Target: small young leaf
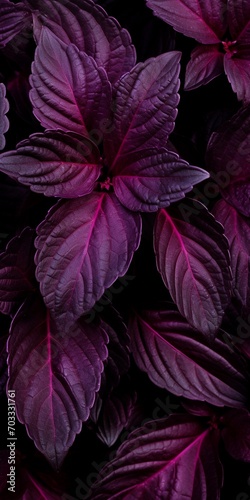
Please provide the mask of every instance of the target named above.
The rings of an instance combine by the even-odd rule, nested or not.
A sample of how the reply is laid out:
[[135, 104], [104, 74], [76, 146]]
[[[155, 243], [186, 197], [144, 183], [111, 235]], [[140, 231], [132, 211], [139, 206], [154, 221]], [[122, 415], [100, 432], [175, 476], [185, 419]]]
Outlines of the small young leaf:
[[219, 44], [213, 44], [211, 45], [205, 45], [199, 46], [194, 49], [191, 54], [191, 59], [188, 64], [186, 69], [185, 82], [185, 90], [192, 90], [200, 86], [208, 83], [218, 76], [223, 73], [224, 68], [223, 65], [223, 61], [224, 57], [223, 53], [219, 52]]

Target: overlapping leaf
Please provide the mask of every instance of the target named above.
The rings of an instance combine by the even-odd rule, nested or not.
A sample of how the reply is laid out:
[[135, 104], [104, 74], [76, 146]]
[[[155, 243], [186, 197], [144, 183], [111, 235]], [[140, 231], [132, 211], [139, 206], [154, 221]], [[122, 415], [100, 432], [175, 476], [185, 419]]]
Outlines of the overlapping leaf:
[[30, 98], [33, 105], [34, 114], [45, 128], [52, 129], [59, 128], [65, 131], [72, 131], [86, 136], [93, 130], [99, 130], [111, 113], [111, 87], [104, 69], [97, 66], [95, 60], [83, 52], [79, 52], [76, 46], [72, 44], [68, 46], [62, 42], [47, 28], [43, 28], [35, 55], [35, 59], [32, 65], [32, 74], [30, 78], [31, 85]]
[[199, 46], [194, 49], [191, 54], [191, 58], [188, 64], [186, 69], [185, 84], [185, 90], [193, 90], [201, 85], [205, 85], [218, 76], [223, 73], [224, 68], [223, 65], [223, 61], [224, 57], [223, 53], [218, 50], [218, 45], [212, 45]]
[[176, 201], [184, 197], [186, 192], [191, 191], [193, 184], [197, 184], [208, 177], [207, 172], [199, 168], [190, 165], [176, 154], [164, 148], [157, 149], [147, 149], [131, 153], [122, 157], [119, 162], [119, 173], [112, 179], [115, 193], [123, 205], [133, 211], [141, 211], [146, 212], [157, 211], [159, 207], [166, 207], [172, 202]]
[[181, 313], [191, 325], [202, 332], [210, 338], [214, 336], [220, 325], [225, 310], [230, 300], [231, 294], [231, 276], [228, 243], [223, 233], [223, 228], [200, 202], [195, 202], [195, 208], [191, 200], [186, 200], [180, 206], [168, 211], [161, 209], [158, 214], [156, 221], [154, 235], [154, 245], [158, 269], [167, 288]]
[[153, 10], [154, 14], [158, 16], [176, 29], [187, 36], [194, 38], [198, 41], [205, 44], [210, 44], [218, 42], [226, 30], [227, 22], [225, 0], [208, 0], [201, 2], [198, 0], [147, 0], [147, 5]]
[[99, 6], [88, 0], [74, 0], [63, 2], [56, 0], [26, 0], [33, 11], [34, 25], [34, 35], [38, 42], [41, 32], [41, 26], [46, 26], [66, 44], [73, 43], [77, 46], [79, 50], [86, 53], [95, 59], [98, 67], [103, 67], [106, 71], [110, 82], [113, 83], [133, 67], [136, 61], [136, 56], [134, 47], [131, 42], [131, 38], [129, 34], [126, 30], [121, 28], [117, 20], [111, 17]]
[[63, 323], [72, 323], [85, 312], [91, 309], [94, 304], [102, 295], [105, 289], [109, 287], [118, 277], [126, 273], [134, 253], [140, 243], [141, 223], [140, 216], [130, 212], [122, 206], [114, 195], [106, 192], [97, 192], [78, 199], [64, 202], [60, 202], [49, 213], [45, 221], [40, 224], [36, 241], [37, 253], [36, 252], [37, 276], [43, 297], [54, 318]]
[[175, 415], [168, 418], [154, 421], [154, 425], [142, 427], [133, 432], [125, 443], [119, 448], [115, 459], [102, 469], [101, 474], [102, 479], [98, 482], [93, 495], [94, 500], [132, 499], [148, 500], [152, 498], [152, 492], [157, 492], [157, 498], [161, 499], [176, 500], [184, 499], [195, 500], [205, 500], [210, 499], [219, 500], [222, 481], [222, 471], [217, 449], [219, 435], [218, 430], [211, 430], [205, 427], [194, 417], [186, 415]]
[[208, 145], [207, 156], [207, 163], [213, 172], [212, 176], [218, 184], [222, 195], [226, 201], [233, 205], [235, 209], [245, 216], [250, 216], [250, 206], [249, 202], [250, 194], [250, 135], [249, 131], [250, 117], [250, 107], [249, 105], [242, 108], [215, 133], [213, 133]]
[[155, 384], [168, 390], [178, 396], [196, 400], [205, 401], [216, 406], [223, 406], [242, 407], [246, 402], [248, 380], [246, 374], [246, 369], [230, 347], [217, 338], [211, 347], [200, 332], [193, 330], [179, 313], [175, 311], [166, 311], [162, 310], [156, 311], [152, 310], [134, 314], [130, 321], [129, 330], [133, 355], [139, 368], [147, 373], [149, 377]]
[[17, 5], [12, 2], [8, 0], [1, 0], [0, 9], [0, 48], [2, 48], [11, 40], [15, 37], [15, 35], [19, 34], [22, 30], [27, 24], [31, 23], [31, 15], [29, 11], [21, 1]]
[[0, 311], [5, 314], [13, 314], [20, 305], [22, 301], [26, 298], [27, 294], [31, 294], [36, 289], [35, 278], [35, 274], [34, 255], [35, 251], [34, 246], [34, 231], [29, 228], [25, 228], [19, 236], [14, 237], [8, 244], [5, 251], [0, 256]]
[[0, 150], [2, 150], [5, 146], [5, 139], [4, 134], [8, 131], [9, 127], [9, 123], [8, 119], [6, 115], [9, 109], [9, 104], [6, 98], [6, 89], [4, 84], [0, 82]]
[[94, 402], [95, 393], [99, 390], [103, 368], [103, 362], [107, 356], [107, 350], [106, 345], [108, 341], [104, 323], [88, 325], [83, 320], [76, 323], [69, 329], [57, 329], [54, 324], [40, 299], [35, 296], [31, 299], [27, 300], [19, 310], [12, 322], [10, 337], [8, 344], [8, 361], [10, 377], [7, 387], [16, 391], [16, 410], [18, 419], [25, 424], [28, 434], [34, 441], [36, 446], [46, 457], [55, 468], [59, 467], [73, 442], [76, 434], [80, 432], [83, 422], [88, 418], [90, 409]]
[[120, 157], [135, 151], [155, 147], [165, 146], [169, 135], [172, 131], [177, 113], [176, 107], [179, 101], [178, 91], [179, 87], [179, 75], [180, 67], [179, 62], [181, 54], [177, 52], [169, 52], [136, 65], [132, 70], [121, 78], [117, 83], [114, 98], [115, 104], [114, 108], [113, 131], [105, 137], [105, 153], [111, 168], [115, 173], [119, 172]]
[[233, 284], [234, 292], [244, 306], [249, 308], [250, 302], [250, 220], [242, 216], [230, 205], [223, 200], [221, 200], [216, 205], [213, 210], [214, 217], [225, 227], [225, 234], [229, 241], [230, 247], [232, 273], [233, 275]]
[[65, 133], [57, 131], [47, 131], [43, 134], [34, 134], [27, 140], [23, 141], [17, 145], [17, 150], [4, 153], [0, 157], [0, 170], [22, 183], [30, 186], [33, 191], [42, 193], [47, 196], [51, 196], [73, 198], [87, 194], [94, 189], [95, 182], [99, 176], [101, 171], [99, 152], [94, 143], [87, 139], [72, 133]]

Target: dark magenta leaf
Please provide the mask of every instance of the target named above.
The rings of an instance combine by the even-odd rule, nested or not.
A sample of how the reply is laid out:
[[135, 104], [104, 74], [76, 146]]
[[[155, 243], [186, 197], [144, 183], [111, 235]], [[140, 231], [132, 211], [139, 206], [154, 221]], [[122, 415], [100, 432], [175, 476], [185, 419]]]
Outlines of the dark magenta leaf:
[[87, 139], [72, 133], [66, 133], [59, 131], [47, 131], [43, 134], [32, 134], [29, 139], [23, 141], [17, 145], [17, 150], [4, 153], [0, 156], [0, 170], [11, 177], [26, 185], [30, 185], [31, 190], [48, 196], [75, 198], [89, 193], [94, 189], [95, 183], [100, 174], [101, 169], [99, 152], [94, 143]]
[[250, 105], [241, 108], [231, 119], [224, 123], [218, 131], [212, 134], [208, 145], [207, 154], [207, 165], [212, 171], [211, 176], [217, 183], [220, 188], [221, 194], [227, 202], [234, 206], [234, 208], [242, 214], [248, 217], [250, 216], [250, 205], [249, 201], [250, 195], [250, 134], [249, 130], [250, 120]]
[[44, 221], [39, 226], [37, 230], [38, 236], [35, 243], [37, 248], [36, 259], [37, 269], [36, 274], [46, 305], [51, 311], [54, 318], [61, 324], [71, 324], [84, 313], [91, 309], [107, 288], [111, 286], [118, 277], [125, 274], [129, 266], [134, 253], [140, 243], [141, 227], [141, 220], [139, 214], [133, 214], [123, 207], [113, 193], [97, 192], [78, 199], [62, 202], [53, 207]]
[[157, 267], [163, 280], [180, 312], [192, 326], [204, 333], [208, 338], [213, 338], [221, 323], [226, 308], [231, 298], [231, 279], [230, 262], [227, 239], [225, 238], [223, 228], [200, 202], [193, 202], [186, 199], [184, 203], [173, 209], [166, 210], [161, 209], [157, 216], [154, 233], [154, 246], [156, 255]]
[[27, 470], [23, 466], [20, 472], [22, 479], [23, 487], [23, 491], [22, 495], [18, 500], [61, 500], [62, 496], [50, 490], [42, 483]]
[[65, 131], [72, 131], [88, 137], [88, 132], [104, 127], [111, 110], [111, 87], [104, 69], [97, 66], [96, 61], [84, 52], [80, 52], [74, 44], [67, 45], [59, 40], [49, 29], [43, 28], [35, 54], [35, 59], [32, 65], [32, 74], [30, 78], [31, 87], [30, 96], [35, 116], [41, 123], [44, 128], [55, 129], [59, 128]]
[[106, 71], [109, 79], [111, 83], [115, 83], [121, 76], [132, 68], [136, 62], [136, 53], [129, 34], [126, 30], [121, 28], [117, 20], [107, 15], [103, 8], [88, 0], [73, 0], [65, 2], [54, 0], [27, 0], [34, 13], [34, 35], [37, 41], [39, 41], [42, 26], [46, 26], [66, 44], [74, 43], [80, 51], [84, 52], [95, 59], [98, 67], [103, 67]]
[[198, 41], [205, 44], [210, 44], [217, 43], [224, 34], [226, 30], [227, 24], [226, 5], [224, 0], [208, 0], [201, 2], [197, 0], [147, 0], [148, 7], [152, 9], [155, 15], [156, 15], [172, 26], [178, 31], [189, 37], [195, 38]]
[[221, 418], [223, 426], [221, 433], [226, 449], [231, 456], [237, 460], [241, 460], [245, 461], [250, 462], [250, 416], [249, 412], [245, 409], [233, 409], [229, 411]]
[[17, 309], [28, 294], [32, 294], [36, 290], [34, 255], [35, 251], [34, 244], [34, 231], [29, 228], [25, 228], [19, 236], [17, 236], [10, 240], [4, 252], [0, 254], [0, 311], [5, 314], [12, 315]]
[[213, 214], [218, 221], [224, 226], [225, 234], [229, 241], [231, 258], [231, 265], [233, 277], [233, 285], [234, 293], [241, 302], [243, 306], [248, 307], [250, 306], [250, 219], [244, 217], [236, 211], [233, 207], [223, 200], [219, 200], [213, 209]]
[[244, 365], [240, 362], [232, 349], [217, 337], [211, 346], [206, 342], [202, 333], [193, 330], [186, 321], [177, 311], [152, 310], [134, 314], [129, 323], [129, 332], [131, 339], [131, 346], [134, 358], [139, 368], [147, 373], [152, 382], [158, 386], [166, 389], [178, 396], [206, 402], [218, 406], [242, 407], [246, 403], [248, 382]]
[[184, 160], [180, 159], [178, 155], [163, 148], [157, 150], [153, 149], [146, 149], [141, 151], [137, 151], [121, 157], [119, 163], [119, 170], [117, 174], [112, 180], [115, 193], [123, 205], [133, 211], [139, 211], [148, 212], [157, 211], [159, 207], [166, 207], [171, 203], [184, 197], [186, 192], [191, 191], [193, 185], [199, 183], [210, 175], [205, 171], [197, 167], [190, 165]]
[[148, 149], [154, 147], [165, 146], [169, 135], [173, 130], [179, 99], [178, 91], [179, 87], [179, 76], [180, 66], [179, 61], [181, 56], [180, 52], [169, 52], [136, 65], [130, 72], [125, 75], [117, 82], [114, 97], [114, 117], [112, 134], [105, 135], [105, 152], [110, 167], [116, 174], [119, 170], [122, 155], [134, 152], [136, 150]]
[[129, 438], [119, 448], [115, 459], [101, 470], [101, 479], [97, 484], [93, 496], [93, 500], [128, 500], [132, 499], [148, 500], [152, 499], [152, 492], [156, 492], [158, 499], [177, 500], [183, 499], [188, 500], [206, 500], [210, 499], [219, 500], [223, 474], [218, 452], [219, 430], [206, 428], [197, 418], [187, 415], [173, 415], [166, 419], [152, 421], [130, 434]]
[[34, 441], [36, 446], [46, 457], [53, 467], [58, 468], [62, 462], [77, 433], [81, 431], [82, 424], [89, 416], [90, 409], [94, 403], [95, 393], [99, 390], [103, 368], [103, 362], [107, 356], [107, 350], [106, 345], [108, 341], [104, 323], [87, 324], [81, 319], [69, 329], [63, 328], [57, 329], [49, 314], [39, 297], [34, 296], [23, 304], [17, 313], [12, 322], [8, 347], [8, 356], [9, 374], [8, 389], [16, 390], [16, 413], [20, 422], [25, 424], [28, 434]]
[[250, 20], [250, 5], [248, 0], [237, 0], [237, 2], [234, 0], [227, 0], [228, 21], [230, 33], [233, 40], [239, 37], [240, 33], [245, 29], [244, 31], [249, 29], [248, 25]]
[[[224, 66], [225, 72], [234, 92], [237, 94], [238, 100], [242, 101], [245, 103], [250, 102], [250, 50], [249, 46], [250, 40], [250, 24], [249, 22], [248, 33], [239, 37], [236, 43], [235, 50], [235, 54], [232, 54], [232, 50], [225, 54], [224, 59]], [[234, 50], [234, 47], [231, 49]]]
[[25, 28], [25, 26], [31, 23], [31, 15], [29, 11], [22, 2], [15, 4], [8, 0], [1, 0], [0, 11], [0, 48], [2, 48]]
[[8, 131], [9, 127], [9, 122], [7, 117], [6, 114], [9, 110], [9, 104], [6, 98], [6, 89], [4, 84], [0, 82], [0, 150], [4, 149], [5, 145], [5, 139], [4, 134]]
[[199, 46], [194, 49], [191, 54], [191, 59], [188, 64], [186, 69], [185, 82], [185, 90], [192, 90], [200, 86], [208, 83], [218, 76], [223, 73], [224, 68], [223, 65], [223, 61], [224, 57], [223, 53], [219, 51], [219, 44], [213, 44], [209, 45], [205, 45]]

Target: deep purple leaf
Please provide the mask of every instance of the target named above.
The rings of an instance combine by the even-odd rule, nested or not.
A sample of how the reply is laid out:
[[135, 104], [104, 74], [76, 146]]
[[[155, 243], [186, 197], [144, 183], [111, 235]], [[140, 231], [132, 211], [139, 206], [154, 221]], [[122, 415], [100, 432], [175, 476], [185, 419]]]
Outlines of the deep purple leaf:
[[122, 155], [134, 152], [136, 150], [148, 149], [154, 147], [165, 146], [169, 135], [172, 131], [177, 113], [177, 106], [179, 101], [178, 88], [179, 90], [180, 52], [169, 52], [136, 65], [130, 72], [123, 76], [117, 84], [114, 99], [115, 104], [114, 109], [113, 131], [105, 136], [105, 152], [110, 168], [118, 173]]
[[96, 60], [97, 66], [105, 69], [111, 83], [115, 83], [121, 76], [132, 68], [136, 62], [136, 56], [134, 47], [131, 42], [131, 38], [128, 32], [124, 29], [122, 29], [116, 19], [112, 18], [99, 6], [88, 0], [74, 0], [63, 2], [56, 0], [28, 0], [28, 3], [35, 13], [33, 17], [34, 19], [34, 34], [36, 39], [39, 40], [42, 25], [50, 28], [65, 44], [74, 43], [80, 51], [85, 52]]
[[172, 210], [167, 211], [163, 209], [159, 211], [156, 221], [154, 235], [154, 245], [158, 269], [164, 282], [179, 310], [192, 326], [199, 330], [209, 337], [213, 337], [220, 326], [224, 312], [231, 298], [231, 280], [230, 263], [227, 240], [224, 235], [223, 228], [200, 202], [193, 204], [191, 200], [186, 199], [184, 203]]
[[29, 228], [25, 228], [19, 236], [17, 236], [10, 240], [4, 252], [0, 254], [0, 311], [5, 314], [12, 314], [15, 312], [27, 295], [32, 293], [36, 290], [35, 276], [34, 253], [35, 253], [34, 244], [34, 231]]
[[25, 28], [25, 26], [31, 23], [31, 15], [29, 11], [22, 2], [15, 4], [8, 0], [1, 0], [0, 11], [0, 48], [2, 48], [11, 40]]
[[93, 190], [101, 169], [99, 153], [97, 148], [94, 143], [87, 139], [72, 133], [66, 133], [59, 131], [47, 131], [43, 134], [32, 134], [29, 139], [23, 141], [17, 145], [17, 150], [4, 153], [0, 156], [0, 170], [13, 178], [26, 185], [29, 185], [32, 190], [50, 196], [73, 198], [87, 194]]
[[34, 441], [36, 446], [46, 457], [55, 468], [59, 467], [73, 442], [76, 434], [81, 431], [82, 422], [88, 419], [90, 409], [94, 402], [95, 392], [99, 390], [103, 368], [103, 362], [107, 356], [106, 344], [108, 340], [104, 323], [96, 324], [87, 324], [81, 319], [69, 329], [57, 329], [39, 298], [35, 296], [21, 306], [12, 323], [8, 348], [9, 381], [8, 388], [16, 390], [16, 411], [19, 421], [25, 424], [28, 434]]
[[191, 59], [188, 64], [186, 69], [185, 84], [185, 90], [192, 90], [200, 86], [208, 83], [218, 76], [223, 73], [224, 68], [223, 63], [224, 56], [222, 52], [219, 52], [219, 45], [217, 44], [211, 45], [205, 45], [199, 46], [194, 49], [191, 54]]
[[152, 382], [178, 396], [201, 401], [205, 401], [216, 406], [223, 406], [242, 407], [246, 403], [247, 391], [247, 383], [245, 368], [238, 360], [232, 349], [217, 338], [211, 347], [200, 332], [193, 330], [179, 313], [175, 311], [151, 311], [134, 314], [130, 321], [129, 330], [133, 355], [139, 368], [147, 373]]
[[134, 392], [130, 391], [125, 391], [120, 390], [118, 394], [112, 392], [108, 398], [105, 401], [102, 407], [101, 413], [98, 420], [97, 426], [97, 435], [101, 441], [105, 444], [110, 447], [116, 442], [119, 436], [122, 431], [127, 425], [136, 401], [136, 396]]
[[231, 265], [233, 277], [233, 286], [234, 292], [243, 305], [243, 306], [248, 307], [250, 306], [250, 219], [243, 217], [230, 205], [223, 200], [219, 200], [213, 209], [213, 214], [218, 221], [225, 227], [225, 234], [229, 241], [231, 257]]
[[93, 496], [93, 500], [124, 500], [137, 499], [150, 500], [154, 491], [154, 498], [172, 500], [206, 500], [210, 499], [219, 500], [222, 481], [222, 470], [218, 454], [218, 444], [219, 434], [218, 430], [210, 429], [203, 426], [197, 418], [186, 415], [174, 415], [166, 419], [156, 420], [134, 431], [118, 450], [116, 458], [101, 470], [102, 479], [97, 483], [97, 490]]
[[83, 52], [79, 52], [76, 46], [72, 44], [68, 46], [62, 42], [47, 28], [43, 28], [39, 43], [35, 53], [35, 59], [32, 65], [32, 74], [30, 78], [31, 87], [30, 98], [33, 105], [35, 116], [45, 128], [54, 129], [60, 128], [65, 131], [72, 131], [84, 135], [103, 128], [111, 112], [111, 87], [104, 69], [97, 66], [95, 60]]
[[230, 53], [225, 55], [224, 60], [224, 66], [225, 72], [234, 92], [237, 94], [238, 100], [242, 101], [245, 103], [250, 102], [250, 47], [249, 49], [250, 35], [248, 38], [248, 44], [246, 45], [242, 43], [238, 50], [237, 54], [233, 58]]
[[224, 0], [208, 0], [200, 2], [199, 0], [147, 0], [148, 7], [152, 9], [155, 15], [156, 15], [172, 26], [178, 31], [189, 37], [191, 37], [204, 44], [210, 44], [217, 43], [223, 36], [227, 26], [226, 5]]
[[231, 456], [237, 460], [241, 460], [245, 461], [250, 462], [250, 413], [245, 409], [238, 410], [234, 409], [227, 412], [222, 418], [223, 428], [221, 433], [223, 438], [226, 449]]
[[37, 231], [36, 248], [37, 277], [46, 304], [58, 322], [70, 324], [85, 312], [91, 309], [95, 303], [102, 295], [105, 289], [111, 286], [118, 277], [125, 274], [129, 266], [134, 253], [140, 243], [141, 225], [141, 220], [139, 215], [131, 213], [120, 204], [115, 195], [100, 191], [75, 200], [58, 203], [49, 213], [45, 221], [40, 224]]
[[189, 165], [185, 160], [180, 159], [178, 155], [163, 148], [157, 150], [153, 149], [148, 149], [131, 153], [122, 157], [119, 162], [119, 173], [112, 179], [115, 193], [123, 205], [133, 211], [140, 211], [147, 212], [156, 211], [160, 207], [166, 207], [171, 203], [184, 197], [186, 192], [191, 191], [193, 185], [198, 183], [205, 179], [209, 176], [207, 172], [197, 167]]
[[222, 195], [226, 201], [233, 205], [235, 209], [245, 216], [250, 216], [250, 206], [249, 202], [250, 194], [250, 134], [249, 130], [250, 122], [250, 107], [249, 105], [242, 108], [215, 133], [213, 133], [208, 144], [207, 157], [207, 163], [209, 168], [213, 171], [212, 176], [219, 186]]
[[248, 24], [250, 20], [250, 4], [248, 0], [227, 0], [228, 21], [230, 33], [233, 40], [237, 38], [245, 27], [246, 29]]
[[6, 98], [6, 89], [4, 84], [0, 82], [0, 150], [4, 149], [5, 145], [5, 140], [4, 133], [8, 131], [9, 127], [9, 122], [7, 117], [6, 114], [9, 110], [9, 104]]

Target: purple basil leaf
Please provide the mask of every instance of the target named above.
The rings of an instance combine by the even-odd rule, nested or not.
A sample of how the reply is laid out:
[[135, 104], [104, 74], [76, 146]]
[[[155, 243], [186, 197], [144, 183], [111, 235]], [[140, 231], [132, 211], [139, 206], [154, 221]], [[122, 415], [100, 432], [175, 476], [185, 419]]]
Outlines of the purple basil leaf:
[[97, 435], [101, 441], [109, 447], [113, 446], [122, 431], [128, 423], [134, 407], [136, 399], [136, 394], [131, 391], [125, 391], [120, 390], [118, 394], [112, 392], [108, 398], [105, 401], [102, 407], [101, 413], [98, 420], [97, 429]]
[[242, 407], [246, 402], [248, 381], [247, 380], [245, 366], [239, 362], [237, 356], [232, 349], [217, 338], [211, 347], [204, 339], [203, 334], [192, 329], [181, 315], [176, 311], [144, 311], [140, 314], [136, 312], [130, 321], [129, 330], [133, 355], [139, 368], [147, 373], [152, 382], [178, 396], [210, 403], [216, 406], [223, 406]]
[[54, 34], [67, 44], [74, 43], [80, 51], [85, 52], [96, 60], [97, 66], [105, 69], [111, 83], [115, 83], [121, 76], [132, 68], [136, 62], [136, 53], [129, 34], [125, 29], [122, 29], [116, 19], [112, 18], [99, 6], [88, 0], [74, 0], [63, 2], [56, 0], [28, 0], [28, 3], [35, 13], [34, 16], [34, 34], [36, 39], [39, 40], [42, 25], [49, 27]]
[[118, 277], [125, 274], [129, 266], [134, 253], [140, 243], [141, 227], [141, 220], [139, 214], [133, 214], [121, 205], [115, 195], [104, 192], [90, 194], [79, 199], [60, 202], [50, 211], [45, 221], [41, 223], [37, 230], [36, 248], [37, 277], [46, 304], [58, 322], [70, 324], [93, 307], [96, 301], [100, 299], [105, 289], [111, 286]]
[[184, 197], [186, 192], [191, 191], [193, 185], [198, 183], [207, 178], [209, 174], [203, 170], [197, 167], [189, 165], [185, 160], [180, 159], [178, 155], [163, 148], [158, 150], [152, 149], [134, 152], [122, 157], [119, 162], [119, 172], [113, 179], [113, 184], [115, 193], [123, 205], [133, 211], [139, 211], [148, 212], [157, 211], [159, 207], [166, 207], [171, 203], [179, 200]]
[[62, 42], [47, 28], [43, 28], [39, 43], [35, 53], [35, 59], [32, 65], [32, 74], [30, 78], [31, 87], [30, 96], [36, 118], [40, 121], [43, 127], [51, 129], [59, 128], [65, 131], [72, 131], [84, 135], [105, 125], [105, 121], [109, 117], [111, 104], [111, 87], [104, 69], [98, 67], [94, 59], [83, 52], [79, 52], [76, 46], [72, 44], [67, 46]]
[[[242, 39], [238, 39], [235, 49], [236, 53], [233, 57], [231, 52], [225, 54], [224, 59], [224, 66], [225, 72], [234, 92], [237, 94], [237, 98], [245, 103], [250, 102], [250, 49], [249, 45], [250, 41], [250, 33], [249, 33]], [[250, 31], [250, 24], [248, 30]]]
[[31, 23], [31, 15], [29, 11], [22, 2], [15, 4], [13, 2], [6, 0], [1, 0], [0, 9], [0, 48], [2, 48], [11, 40], [23, 30], [27, 24]]
[[6, 98], [6, 89], [4, 84], [0, 82], [0, 150], [4, 149], [5, 145], [5, 140], [4, 133], [8, 131], [9, 127], [9, 122], [7, 117], [6, 114], [9, 110], [9, 104]]
[[230, 205], [223, 200], [220, 200], [215, 206], [213, 210], [213, 214], [218, 221], [224, 226], [225, 234], [229, 241], [231, 257], [231, 265], [233, 277], [233, 285], [234, 293], [241, 302], [243, 306], [248, 307], [250, 306], [250, 219], [243, 217]]
[[46, 457], [54, 468], [59, 467], [73, 442], [76, 434], [81, 431], [82, 421], [86, 421], [89, 416], [89, 412], [94, 402], [95, 392], [99, 390], [103, 368], [103, 362], [107, 356], [106, 344], [108, 340], [104, 323], [88, 325], [83, 320], [79, 320], [69, 330], [62, 328], [58, 331], [39, 297], [35, 296], [23, 304], [13, 319], [8, 346], [8, 355], [9, 374], [8, 389], [16, 390], [16, 411], [19, 421], [25, 424], [28, 434], [34, 441], [36, 446]]
[[240, 33], [245, 29], [249, 29], [248, 25], [250, 21], [250, 4], [248, 0], [227, 0], [228, 21], [230, 33], [233, 40], [239, 37]]
[[241, 460], [245, 461], [250, 462], [250, 416], [249, 412], [245, 409], [232, 409], [225, 414], [221, 419], [224, 427], [221, 432], [222, 438], [223, 438], [226, 449], [231, 456], [237, 460]]
[[105, 135], [105, 151], [108, 162], [116, 174], [120, 167], [121, 156], [139, 150], [155, 147], [164, 146], [174, 127], [174, 123], [177, 113], [177, 106], [179, 101], [178, 88], [179, 90], [180, 52], [169, 52], [136, 65], [131, 71], [122, 77], [116, 85], [113, 128], [112, 134]]
[[17, 150], [4, 153], [0, 156], [0, 170], [11, 177], [26, 185], [28, 184], [33, 191], [50, 196], [73, 198], [87, 194], [93, 190], [101, 169], [98, 150], [93, 142], [87, 139], [72, 133], [66, 133], [59, 131], [47, 131], [43, 134], [32, 134], [28, 140], [23, 141], [17, 145]]
[[29, 228], [25, 228], [19, 236], [17, 236], [10, 240], [4, 252], [0, 254], [0, 311], [5, 314], [11, 315], [15, 312], [27, 295], [32, 293], [36, 290], [34, 255], [35, 251], [34, 246], [34, 231]]
[[222, 483], [222, 469], [218, 454], [219, 431], [207, 428], [201, 424], [199, 420], [189, 415], [173, 415], [166, 419], [156, 420], [138, 429], [131, 434], [125, 443], [119, 448], [115, 459], [102, 469], [101, 474], [102, 479], [98, 482], [92, 500], [111, 500], [115, 499], [128, 500], [150, 500], [154, 491], [154, 498], [173, 500], [205, 500], [210, 499], [219, 500]]
[[250, 134], [249, 130], [250, 122], [250, 107], [249, 105], [242, 108], [215, 133], [213, 133], [208, 144], [207, 159], [207, 164], [214, 171], [211, 175], [219, 186], [222, 195], [226, 201], [242, 214], [248, 217], [250, 216], [250, 205], [249, 201], [250, 197]]
[[[200, 202], [193, 202], [186, 199], [184, 203], [172, 210], [167, 211], [163, 209], [159, 211], [156, 221], [154, 235], [154, 245], [158, 269], [164, 282], [180, 312], [192, 326], [204, 333], [208, 337], [213, 338], [221, 323], [226, 308], [231, 298], [231, 278], [228, 242], [224, 235], [223, 228]], [[190, 210], [189, 214], [182, 212]]]
[[199, 46], [194, 49], [191, 54], [191, 59], [188, 64], [186, 69], [185, 84], [185, 90], [191, 90], [195, 89], [201, 85], [204, 85], [208, 83], [218, 76], [223, 73], [223, 61], [224, 57], [223, 53], [219, 52], [219, 47], [218, 43], [213, 45], [205, 45]]
[[174, 27], [176, 31], [180, 32], [189, 37], [191, 37], [204, 44], [210, 44], [217, 43], [224, 34], [227, 26], [226, 5], [224, 0], [208, 0], [200, 2], [199, 0], [147, 0], [148, 7], [152, 9], [155, 15], [156, 15], [169, 24]]

